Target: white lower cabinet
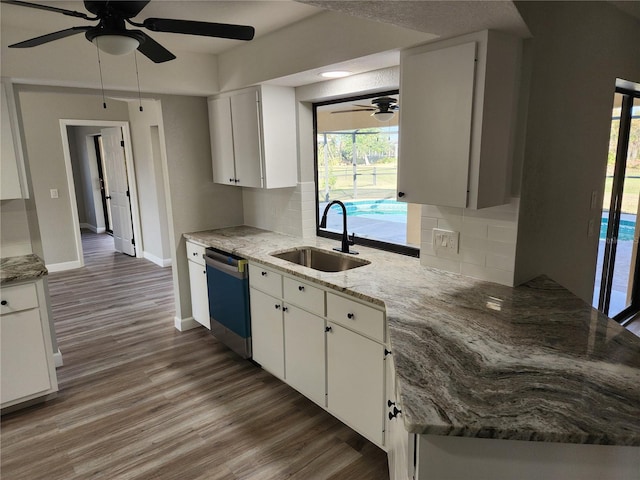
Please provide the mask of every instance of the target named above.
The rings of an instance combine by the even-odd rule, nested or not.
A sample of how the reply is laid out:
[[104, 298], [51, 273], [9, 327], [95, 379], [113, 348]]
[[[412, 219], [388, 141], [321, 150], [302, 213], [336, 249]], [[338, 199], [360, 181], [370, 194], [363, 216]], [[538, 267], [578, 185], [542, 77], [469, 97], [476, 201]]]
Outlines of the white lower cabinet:
[[[266, 370], [280, 379], [285, 379], [284, 348], [284, 329], [282, 313], [282, 301], [253, 288], [250, 288], [251, 325], [252, 341], [252, 351], [253, 359], [257, 362]], [[254, 270], [250, 269], [250, 275]]]
[[44, 284], [43, 279], [34, 282], [13, 286], [3, 287], [1, 293], [2, 305], [0, 309], [0, 405], [2, 409], [54, 393], [58, 388], [53, 356], [52, 340]]
[[285, 370], [287, 383], [321, 406], [325, 406], [325, 388], [326, 380], [325, 357], [325, 323], [324, 319], [294, 306], [285, 304], [284, 321], [284, 334]]
[[296, 277], [281, 274], [259, 265], [250, 264], [250, 297], [252, 322], [253, 359], [266, 370], [280, 378], [380, 447], [385, 447], [385, 414], [386, 410], [385, 375], [384, 312], [378, 307], [368, 305], [328, 291], [317, 285], [301, 281]]
[[383, 445], [384, 421], [384, 346], [332, 322], [327, 323], [327, 392], [328, 410], [336, 416], [352, 426], [358, 431], [378, 445]]
[[189, 271], [189, 276], [191, 292], [192, 310], [192, 317], [199, 323], [210, 330], [210, 320], [208, 296], [208, 290], [205, 261], [204, 259], [205, 247], [191, 242], [187, 242], [187, 255]]

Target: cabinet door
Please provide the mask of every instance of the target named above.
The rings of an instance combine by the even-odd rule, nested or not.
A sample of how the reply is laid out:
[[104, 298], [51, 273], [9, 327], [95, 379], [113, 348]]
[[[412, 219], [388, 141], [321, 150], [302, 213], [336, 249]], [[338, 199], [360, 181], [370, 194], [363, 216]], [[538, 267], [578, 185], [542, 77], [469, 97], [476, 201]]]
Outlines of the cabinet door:
[[330, 329], [327, 333], [327, 405], [329, 411], [376, 444], [383, 446], [384, 414], [384, 346], [377, 343], [332, 322], [327, 322]]
[[475, 74], [476, 42], [471, 42], [451, 47], [407, 56], [402, 59], [401, 70], [401, 81], [402, 107], [400, 111], [400, 136], [398, 174], [398, 190], [399, 200], [414, 203], [461, 207], [467, 207], [467, 197], [471, 140], [471, 131]]
[[213, 179], [214, 183], [231, 184], [235, 185], [235, 180], [236, 176], [234, 164], [233, 134], [232, 130], [231, 109], [230, 99], [227, 96], [226, 98], [211, 99], [208, 103], [209, 109], [209, 118], [213, 168]]
[[285, 304], [284, 321], [285, 359], [286, 382], [320, 405], [325, 407], [325, 344], [324, 319], [307, 312], [289, 304]]
[[192, 316], [197, 322], [210, 329], [210, 322], [207, 285], [206, 268], [202, 265], [193, 261], [188, 261], [191, 292], [192, 310]]
[[259, 188], [263, 186], [261, 131], [259, 113], [258, 91], [253, 90], [231, 96], [231, 111], [235, 160], [236, 183], [240, 186], [253, 187]]
[[250, 291], [252, 342], [253, 359], [257, 362], [267, 371], [281, 379], [285, 378], [284, 353], [284, 336], [281, 300], [270, 296], [252, 288]]
[[49, 365], [44, 337], [49, 332], [44, 332], [38, 308], [6, 315], [0, 316], [0, 341], [1, 345], [0, 356], [0, 403], [4, 404], [25, 397], [49, 390], [51, 386], [49, 374]]

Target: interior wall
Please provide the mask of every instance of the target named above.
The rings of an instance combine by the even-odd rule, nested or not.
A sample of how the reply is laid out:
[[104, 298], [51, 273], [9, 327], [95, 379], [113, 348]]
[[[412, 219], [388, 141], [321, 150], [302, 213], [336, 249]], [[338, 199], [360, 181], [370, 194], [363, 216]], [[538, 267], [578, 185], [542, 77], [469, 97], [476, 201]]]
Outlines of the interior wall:
[[76, 127], [72, 126], [67, 128], [70, 146], [70, 152], [78, 210], [78, 216], [81, 227], [88, 228], [94, 232], [100, 233], [105, 231], [104, 213], [101, 198], [96, 155], [92, 137], [100, 134], [100, 127]]
[[174, 291], [176, 306], [176, 326], [181, 330], [191, 315], [189, 278], [184, 233], [239, 225], [243, 224], [242, 192], [240, 188], [213, 183], [213, 178], [209, 131], [207, 99], [203, 97], [191, 97], [161, 96], [161, 113], [160, 136], [165, 142], [161, 144], [164, 160], [163, 171], [167, 198]]
[[[529, 41], [532, 52], [530, 100], [528, 113], [522, 177], [522, 193], [515, 280], [519, 283], [544, 272], [589, 303], [592, 299], [598, 244], [598, 227], [590, 237], [588, 233], [589, 220], [599, 226], [606, 168], [612, 106], [616, 77], [640, 83], [640, 20], [623, 13], [608, 2], [518, 2], [517, 7], [534, 36]], [[597, 194], [596, 207], [591, 208], [592, 191]]]
[[142, 100], [143, 111], [139, 112], [139, 102], [128, 102], [133, 154], [135, 159], [137, 188], [144, 253], [144, 257], [161, 266], [167, 266], [171, 264], [171, 253], [169, 245], [169, 231], [165, 193], [160, 146], [159, 127], [161, 120], [160, 108], [158, 100]]
[[[70, 202], [66, 172], [61, 135], [60, 119], [129, 121], [126, 103], [111, 101], [108, 109], [103, 109], [100, 97], [93, 95], [75, 93], [65, 90], [42, 89], [21, 85], [16, 87], [21, 120], [21, 130], [25, 147], [25, 161], [32, 183], [31, 191], [37, 213], [38, 229], [42, 244], [42, 255], [46, 265], [66, 264], [79, 261], [75, 247], [75, 231], [77, 226], [73, 224], [72, 209], [77, 207]], [[49, 191], [54, 188], [58, 190], [59, 198], [51, 200]]]
[[0, 200], [0, 257], [8, 257], [32, 253], [31, 239], [26, 204], [24, 199], [15, 199], [13, 200]]

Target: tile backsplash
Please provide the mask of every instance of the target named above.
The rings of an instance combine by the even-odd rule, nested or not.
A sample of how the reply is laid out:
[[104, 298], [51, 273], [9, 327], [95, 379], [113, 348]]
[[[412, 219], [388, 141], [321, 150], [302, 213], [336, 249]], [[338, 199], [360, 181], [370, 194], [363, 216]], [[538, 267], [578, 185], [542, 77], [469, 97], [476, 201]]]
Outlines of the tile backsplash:
[[315, 196], [314, 192], [315, 182], [303, 182], [292, 188], [266, 189], [243, 188], [244, 224], [281, 233], [309, 238], [315, 236], [316, 231], [315, 220]]
[[[427, 205], [422, 205], [421, 230], [421, 264], [428, 266], [506, 285], [513, 286], [515, 265], [519, 198], [512, 198], [509, 204], [478, 210]], [[444, 249], [435, 249], [433, 243], [433, 228], [455, 231], [460, 233], [458, 250]]]

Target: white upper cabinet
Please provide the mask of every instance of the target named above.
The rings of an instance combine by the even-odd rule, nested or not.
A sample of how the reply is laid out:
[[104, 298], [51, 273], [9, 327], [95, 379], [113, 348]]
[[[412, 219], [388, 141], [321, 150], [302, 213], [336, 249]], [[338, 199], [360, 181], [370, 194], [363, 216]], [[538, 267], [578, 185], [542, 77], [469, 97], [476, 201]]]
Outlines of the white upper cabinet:
[[8, 199], [27, 198], [26, 189], [23, 193], [22, 182], [22, 163], [21, 156], [17, 154], [20, 150], [17, 126], [11, 113], [13, 100], [11, 86], [0, 83], [1, 90], [0, 95], [1, 121], [0, 122], [1, 130], [0, 145], [1, 149], [0, 154], [0, 199], [4, 200]]
[[230, 185], [259, 188], [275, 188], [296, 186], [297, 180], [297, 155], [295, 101], [295, 94], [293, 88], [266, 85], [225, 93], [209, 99], [209, 114], [212, 150], [214, 182]]
[[510, 195], [510, 181], [520, 49], [520, 40], [491, 30], [471, 34], [402, 51], [400, 91], [401, 96], [399, 161], [398, 170], [398, 199], [405, 202], [478, 209], [507, 203]]

